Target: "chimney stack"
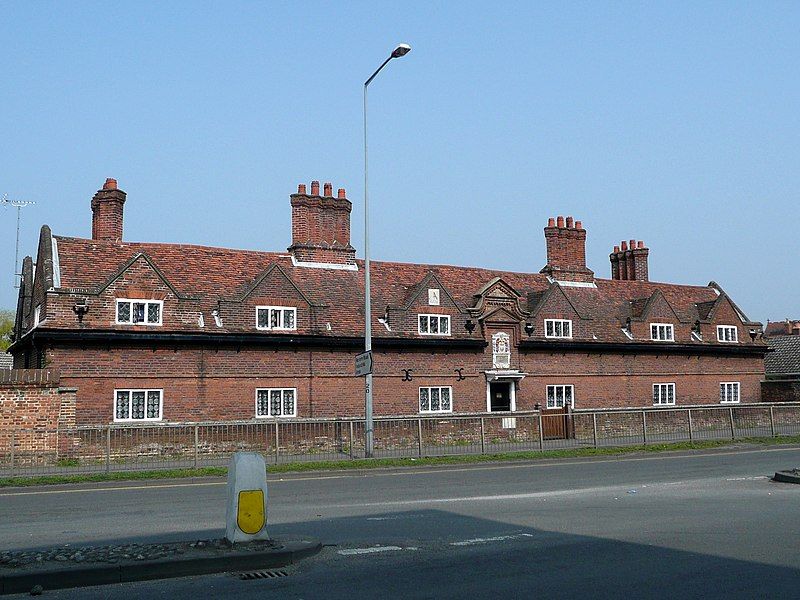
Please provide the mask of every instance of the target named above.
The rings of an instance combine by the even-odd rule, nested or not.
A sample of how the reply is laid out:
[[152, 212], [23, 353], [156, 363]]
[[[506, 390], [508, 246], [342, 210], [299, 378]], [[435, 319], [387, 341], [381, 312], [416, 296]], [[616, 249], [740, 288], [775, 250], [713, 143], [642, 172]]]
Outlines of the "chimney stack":
[[116, 179], [108, 178], [101, 189], [93, 197], [91, 202], [92, 214], [92, 240], [121, 241], [123, 234], [123, 208], [126, 198], [126, 193], [118, 189]]
[[548, 225], [544, 230], [547, 249], [547, 265], [540, 271], [559, 281], [590, 283], [594, 282], [594, 273], [586, 267], [585, 249], [586, 231], [582, 226], [581, 221], [574, 221], [572, 217], [559, 216], [548, 220]]
[[628, 242], [622, 241], [619, 246], [614, 246], [614, 251], [610, 254], [611, 270], [612, 280], [626, 280], [649, 281], [649, 274], [648, 263], [649, 249], [645, 246], [643, 241], [631, 240]]
[[355, 250], [350, 244], [350, 216], [352, 205], [346, 197], [345, 188], [338, 189], [337, 198], [333, 198], [333, 185], [325, 182], [322, 196], [318, 181], [312, 181], [310, 194], [306, 194], [306, 186], [302, 184], [298, 185], [298, 193], [290, 195], [292, 211], [292, 244], [288, 249], [297, 262], [340, 265], [355, 265]]

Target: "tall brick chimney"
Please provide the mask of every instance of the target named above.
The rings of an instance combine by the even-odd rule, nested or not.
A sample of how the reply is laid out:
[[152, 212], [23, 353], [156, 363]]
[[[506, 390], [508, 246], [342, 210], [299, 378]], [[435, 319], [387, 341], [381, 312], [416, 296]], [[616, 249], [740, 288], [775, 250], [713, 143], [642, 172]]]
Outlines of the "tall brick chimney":
[[582, 226], [581, 221], [573, 221], [573, 217], [550, 218], [547, 226], [544, 230], [547, 249], [547, 264], [541, 271], [557, 280], [575, 282], [592, 283], [594, 279], [594, 273], [586, 265], [585, 247], [586, 231]]
[[118, 189], [116, 179], [108, 178], [101, 189], [93, 197], [91, 202], [92, 214], [92, 240], [122, 241], [123, 233], [123, 208], [126, 198], [126, 193]]
[[627, 241], [622, 241], [619, 246], [615, 246], [610, 256], [612, 280], [626, 280], [649, 281], [649, 274], [648, 263], [649, 249], [645, 247], [643, 241], [630, 240], [630, 247]]
[[311, 193], [308, 194], [305, 184], [299, 184], [297, 193], [290, 196], [292, 211], [292, 244], [288, 249], [297, 262], [324, 263], [342, 265], [355, 265], [355, 250], [350, 244], [350, 216], [352, 205], [347, 199], [344, 188], [338, 189], [337, 197], [333, 197], [332, 183], [325, 183], [323, 195], [319, 195], [319, 182], [314, 180], [311, 184]]

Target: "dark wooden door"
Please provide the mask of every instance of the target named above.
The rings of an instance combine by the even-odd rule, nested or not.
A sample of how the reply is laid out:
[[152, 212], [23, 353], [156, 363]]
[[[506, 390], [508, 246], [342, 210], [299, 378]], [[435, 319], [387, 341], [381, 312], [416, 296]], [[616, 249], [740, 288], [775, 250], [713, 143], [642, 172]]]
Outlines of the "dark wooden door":
[[574, 437], [574, 426], [569, 406], [542, 410], [542, 421], [543, 439], [570, 439]]

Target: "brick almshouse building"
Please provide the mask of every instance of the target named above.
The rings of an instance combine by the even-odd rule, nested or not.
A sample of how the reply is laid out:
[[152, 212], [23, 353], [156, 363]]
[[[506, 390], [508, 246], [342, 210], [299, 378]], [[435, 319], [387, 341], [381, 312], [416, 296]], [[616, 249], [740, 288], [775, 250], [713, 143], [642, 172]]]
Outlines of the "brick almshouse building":
[[[364, 415], [363, 379], [354, 377], [354, 357], [363, 347], [363, 267], [350, 243], [350, 204], [341, 188], [334, 198], [330, 183], [321, 192], [317, 181], [291, 195], [292, 243], [287, 252], [246, 251], [177, 244], [123, 242], [123, 207], [127, 196], [110, 178], [92, 200], [92, 239], [56, 236], [43, 225], [35, 265], [29, 256], [24, 261], [13, 346], [15, 368], [51, 367], [60, 370], [61, 385], [77, 388], [76, 423], [97, 424], [110, 422], [240, 420], [264, 417], [320, 417]], [[585, 232], [580, 221], [559, 217], [544, 227], [548, 261], [538, 273], [516, 273], [464, 267], [372, 262], [376, 416], [499, 411], [557, 410], [569, 403], [574, 409], [759, 402], [767, 347], [760, 338], [761, 324], [750, 321], [715, 282], [703, 287], [649, 282], [648, 251], [641, 242], [622, 243], [611, 255], [611, 279], [597, 279], [585, 263]]]

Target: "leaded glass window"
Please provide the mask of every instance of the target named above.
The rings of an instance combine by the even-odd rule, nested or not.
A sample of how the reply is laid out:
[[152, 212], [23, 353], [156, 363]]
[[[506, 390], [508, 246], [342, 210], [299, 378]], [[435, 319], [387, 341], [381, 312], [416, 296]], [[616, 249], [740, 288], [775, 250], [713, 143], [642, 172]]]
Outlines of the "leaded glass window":
[[419, 387], [419, 409], [421, 413], [435, 413], [452, 412], [452, 389], [449, 387]]
[[674, 329], [672, 324], [663, 324], [655, 323], [651, 325], [651, 339], [655, 341], [674, 341]]
[[566, 405], [574, 408], [574, 390], [572, 385], [549, 385], [546, 389], [546, 405], [548, 409], [558, 408], [562, 408]]
[[718, 341], [725, 342], [738, 342], [738, 329], [734, 326], [717, 326], [717, 333]]
[[556, 319], [545, 319], [545, 337], [556, 338], [572, 338], [572, 320]]
[[739, 403], [740, 399], [740, 386], [739, 382], [725, 382], [720, 384], [720, 403]]
[[162, 321], [162, 306], [163, 302], [159, 300], [150, 301], [144, 300], [138, 300], [118, 299], [116, 305], [116, 322], [120, 324], [132, 324], [161, 325]]
[[126, 323], [131, 321], [131, 306], [129, 302], [117, 302], [117, 321], [121, 323]]
[[256, 308], [256, 323], [257, 329], [274, 330], [296, 330], [296, 308], [290, 307], [280, 307], [260, 306]]
[[147, 308], [147, 322], [151, 323], [155, 323], [160, 322], [161, 319], [160, 314], [161, 308], [160, 304], [156, 303], [148, 303]]
[[296, 396], [296, 388], [272, 388], [268, 389], [256, 389], [256, 418], [279, 417], [294, 417], [297, 415]]
[[450, 335], [450, 316], [446, 315], [432, 315], [418, 315], [418, 330], [420, 334], [433, 335]]
[[664, 384], [653, 384], [653, 405], [675, 405], [675, 383], [666, 383]]
[[135, 421], [160, 420], [162, 417], [162, 390], [117, 390], [115, 394], [114, 421]]

